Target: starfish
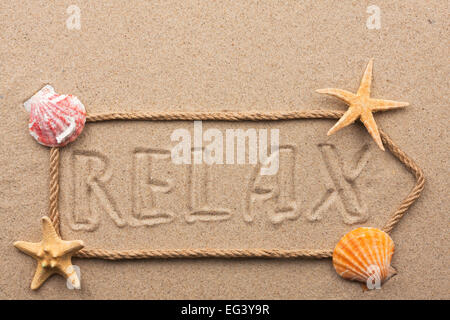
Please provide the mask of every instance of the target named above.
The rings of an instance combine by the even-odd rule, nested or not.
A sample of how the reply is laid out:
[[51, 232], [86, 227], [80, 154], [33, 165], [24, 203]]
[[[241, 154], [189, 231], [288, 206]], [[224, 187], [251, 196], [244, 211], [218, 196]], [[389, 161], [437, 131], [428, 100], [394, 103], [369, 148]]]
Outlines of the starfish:
[[80, 281], [71, 262], [72, 255], [84, 247], [83, 241], [79, 240], [71, 241], [65, 241], [60, 238], [54, 228], [51, 221], [48, 217], [43, 217], [42, 220], [43, 236], [43, 240], [38, 243], [19, 241], [15, 242], [14, 246], [20, 250], [36, 259], [38, 263], [34, 277], [31, 284], [31, 289], [36, 290], [53, 274], [58, 273], [71, 281], [72, 286], [77, 289], [80, 289]]
[[373, 63], [373, 58], [369, 61], [360, 84], [360, 86], [356, 94], [341, 89], [329, 88], [316, 90], [316, 92], [332, 95], [342, 100], [349, 105], [349, 108], [336, 124], [327, 133], [328, 136], [349, 125], [359, 118], [366, 128], [381, 150], [385, 150], [381, 139], [380, 134], [372, 113], [379, 111], [384, 111], [404, 107], [409, 105], [409, 103], [389, 100], [376, 99], [370, 98]]

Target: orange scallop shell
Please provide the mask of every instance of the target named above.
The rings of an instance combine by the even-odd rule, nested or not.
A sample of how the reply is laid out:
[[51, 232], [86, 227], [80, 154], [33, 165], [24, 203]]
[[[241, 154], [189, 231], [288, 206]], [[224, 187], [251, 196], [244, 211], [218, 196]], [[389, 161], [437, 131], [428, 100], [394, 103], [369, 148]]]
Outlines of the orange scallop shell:
[[361, 227], [348, 233], [339, 241], [334, 250], [333, 255], [333, 264], [336, 271], [341, 277], [350, 280], [359, 281], [365, 283], [369, 289], [373, 289], [376, 284], [380, 285], [395, 274], [395, 270], [390, 266], [392, 256], [394, 252], [394, 242], [387, 233], [375, 228]]

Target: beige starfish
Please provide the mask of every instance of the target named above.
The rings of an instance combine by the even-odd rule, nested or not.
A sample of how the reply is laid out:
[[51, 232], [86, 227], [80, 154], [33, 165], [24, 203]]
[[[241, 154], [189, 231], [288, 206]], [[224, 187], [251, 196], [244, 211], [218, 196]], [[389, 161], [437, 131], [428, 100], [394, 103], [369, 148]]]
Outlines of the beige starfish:
[[52, 275], [57, 273], [70, 280], [74, 288], [79, 289], [80, 287], [80, 281], [71, 262], [71, 258], [74, 253], [80, 250], [84, 246], [83, 241], [79, 240], [71, 241], [65, 241], [60, 238], [53, 227], [51, 220], [47, 217], [42, 217], [43, 236], [43, 240], [38, 243], [19, 241], [15, 242], [14, 246], [23, 252], [35, 258], [38, 262], [37, 268], [31, 284], [31, 289], [37, 289]]
[[404, 107], [409, 105], [409, 103], [389, 100], [375, 99], [370, 98], [370, 94], [372, 77], [373, 59], [370, 59], [365, 71], [358, 90], [356, 94], [340, 89], [331, 88], [315, 90], [317, 91], [315, 92], [328, 94], [339, 98], [349, 105], [349, 108], [336, 124], [328, 131], [327, 135], [330, 135], [351, 124], [359, 118], [362, 122], [379, 147], [384, 151], [384, 149], [380, 135], [372, 113], [379, 111], [384, 111]]

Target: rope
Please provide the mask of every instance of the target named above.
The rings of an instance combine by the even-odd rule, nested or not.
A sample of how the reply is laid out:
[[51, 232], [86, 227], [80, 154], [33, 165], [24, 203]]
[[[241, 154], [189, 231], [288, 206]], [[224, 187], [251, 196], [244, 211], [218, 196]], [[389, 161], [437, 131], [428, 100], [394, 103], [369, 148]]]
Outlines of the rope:
[[159, 259], [182, 258], [270, 258], [274, 259], [279, 258], [310, 258], [317, 259], [330, 258], [332, 255], [332, 250], [292, 250], [270, 249], [166, 249], [164, 250], [160, 249], [154, 250], [150, 249], [138, 250], [126, 250], [122, 251], [118, 250], [90, 249], [82, 249], [74, 256], [82, 258], [98, 258], [110, 260], [135, 259], [146, 259], [150, 258]]
[[318, 110], [312, 110], [308, 111], [304, 111], [264, 112], [260, 111], [238, 112], [150, 112], [146, 113], [138, 112], [131, 112], [109, 113], [93, 114], [87, 115], [86, 122], [96, 122], [114, 120], [140, 120], [163, 121], [209, 120], [216, 121], [269, 121], [284, 120], [307, 119], [334, 118], [339, 118], [345, 113], [342, 111]]
[[50, 179], [49, 212], [49, 216], [54, 226], [57, 233], [60, 234], [60, 222], [58, 209], [59, 183], [59, 165], [60, 153], [59, 148], [53, 147], [50, 150]]
[[[270, 249], [170, 249], [115, 250], [86, 248], [79, 251], [75, 256], [82, 258], [95, 258], [111, 260], [161, 258], [166, 259], [173, 258], [303, 258], [320, 259], [332, 257], [333, 250], [312, 250], [306, 249], [292, 250]], [[257, 111], [243, 112], [151, 112], [147, 113], [131, 112], [93, 114], [87, 115], [87, 122], [97, 122], [113, 120], [132, 120], [169, 121], [202, 120], [225, 121], [269, 121], [303, 119], [334, 119], [339, 118], [345, 113], [341, 111], [312, 110], [308, 111], [266, 112]], [[382, 230], [389, 234], [411, 206], [419, 197], [424, 187], [425, 180], [423, 172], [417, 164], [398, 147], [387, 134], [380, 130], [380, 134], [383, 142], [394, 156], [413, 174], [416, 180], [415, 186], [392, 214]], [[50, 218], [58, 233], [60, 222], [58, 208], [59, 178], [59, 148], [51, 148], [50, 153]]]
[[424, 188], [425, 180], [423, 172], [421, 168], [410, 158], [392, 141], [390, 137], [381, 130], [380, 129], [380, 134], [383, 142], [388, 148], [395, 157], [403, 164], [404, 164], [409, 171], [412, 172], [416, 179], [416, 183], [412, 190], [402, 202], [399, 206], [397, 210], [393, 213], [388, 221], [382, 229], [385, 233], [390, 233], [396, 225], [404, 215], [409, 208], [419, 197], [421, 193]]

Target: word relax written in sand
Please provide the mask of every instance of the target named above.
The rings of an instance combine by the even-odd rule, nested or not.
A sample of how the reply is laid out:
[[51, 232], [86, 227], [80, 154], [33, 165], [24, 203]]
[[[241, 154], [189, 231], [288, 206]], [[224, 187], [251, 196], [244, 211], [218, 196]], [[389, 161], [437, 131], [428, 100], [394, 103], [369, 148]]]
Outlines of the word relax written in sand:
[[[191, 223], [198, 221], [221, 221], [231, 219], [233, 215], [233, 210], [212, 204], [214, 198], [211, 194], [212, 172], [216, 166], [203, 165], [177, 165], [186, 169], [187, 185], [177, 185], [172, 174], [163, 175], [158, 169], [163, 165], [171, 164], [171, 150], [157, 149], [137, 149], [133, 153], [133, 165], [130, 173], [131, 181], [131, 211], [126, 217], [120, 212], [108, 184], [113, 174], [108, 168], [109, 161], [105, 156], [97, 152], [75, 150], [71, 153], [73, 185], [73, 210], [70, 216], [70, 225], [73, 230], [95, 231], [101, 223], [101, 217], [108, 216], [118, 227], [129, 226], [153, 226], [173, 222], [177, 214], [161, 205], [158, 200], [182, 189], [185, 198], [175, 201], [186, 203], [186, 209], [178, 215], [183, 215], [186, 222]], [[319, 194], [313, 200], [313, 207], [305, 215], [310, 222], [319, 220], [334, 203], [345, 224], [364, 223], [368, 218], [367, 208], [361, 200], [355, 181], [368, 162], [369, 150], [366, 144], [354, 156], [356, 164], [354, 168], [340, 165], [343, 161], [337, 149], [331, 144], [320, 144], [316, 146], [320, 151], [325, 170], [321, 173], [327, 176], [321, 181], [329, 181], [323, 194]], [[271, 184], [264, 183], [265, 176], [261, 175], [261, 165], [253, 165], [245, 193], [245, 200], [239, 211], [245, 221], [251, 223], [259, 211], [258, 206], [270, 199], [275, 203], [268, 215], [268, 219], [275, 224], [288, 220], [296, 220], [300, 215], [300, 209], [296, 197], [294, 172], [299, 161], [296, 145], [281, 145], [279, 151], [280, 167]], [[125, 186], [123, 192], [127, 191]]]

